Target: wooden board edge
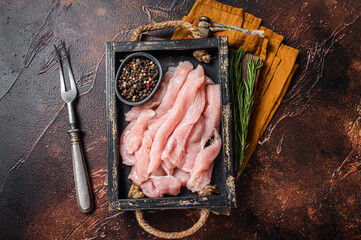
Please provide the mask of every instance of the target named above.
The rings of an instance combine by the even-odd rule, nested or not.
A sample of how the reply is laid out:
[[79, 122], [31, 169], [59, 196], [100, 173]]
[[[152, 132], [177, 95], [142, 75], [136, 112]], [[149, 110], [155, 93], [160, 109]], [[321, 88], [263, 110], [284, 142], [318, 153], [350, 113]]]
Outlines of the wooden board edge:
[[224, 36], [220, 36], [218, 39], [219, 58], [220, 84], [221, 82], [222, 110], [221, 108], [222, 115], [221, 119], [222, 123], [223, 150], [223, 158], [225, 162], [225, 167], [226, 185], [227, 203], [228, 207], [236, 208], [236, 203], [235, 180], [234, 174], [233, 151], [233, 131], [232, 118], [231, 95], [231, 86], [229, 76], [229, 56], [228, 41], [228, 37]]
[[146, 51], [154, 51], [161, 50], [159, 51], [170, 50], [192, 50], [196, 46], [202, 45], [202, 49], [217, 48], [218, 46], [218, 38], [210, 38], [208, 39], [193, 39], [171, 40], [160, 40], [156, 41], [136, 42], [113, 42], [116, 52], [123, 52]]
[[[115, 144], [117, 135], [116, 116], [116, 106], [114, 92], [115, 63], [115, 50], [113, 42], [106, 42], [106, 49], [105, 53], [106, 57], [106, 102], [107, 142], [107, 146], [108, 180], [108, 199], [109, 205], [108, 207], [110, 211], [116, 210], [114, 207], [115, 203], [118, 199], [118, 182], [117, 155], [116, 153], [117, 149], [114, 149]], [[111, 161], [108, 160], [111, 159]]]

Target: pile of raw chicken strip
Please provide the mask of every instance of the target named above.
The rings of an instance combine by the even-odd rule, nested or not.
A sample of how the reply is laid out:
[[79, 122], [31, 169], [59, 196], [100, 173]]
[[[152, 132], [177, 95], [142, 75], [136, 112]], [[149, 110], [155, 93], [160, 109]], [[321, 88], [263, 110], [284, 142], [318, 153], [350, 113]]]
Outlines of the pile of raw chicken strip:
[[120, 152], [123, 164], [133, 167], [128, 177], [140, 187], [145, 195], [152, 198], [161, 197], [165, 194], [170, 195], [177, 195], [183, 185], [193, 192], [202, 190], [211, 180], [214, 159], [216, 158], [221, 148], [221, 140], [219, 132], [219, 127], [221, 111], [220, 85], [216, 84], [206, 76], [201, 65], [194, 69], [189, 61], [179, 63], [178, 67], [169, 71], [163, 76], [162, 83], [154, 97], [144, 104], [132, 108], [125, 116], [126, 121], [130, 122], [123, 132], [120, 138]]

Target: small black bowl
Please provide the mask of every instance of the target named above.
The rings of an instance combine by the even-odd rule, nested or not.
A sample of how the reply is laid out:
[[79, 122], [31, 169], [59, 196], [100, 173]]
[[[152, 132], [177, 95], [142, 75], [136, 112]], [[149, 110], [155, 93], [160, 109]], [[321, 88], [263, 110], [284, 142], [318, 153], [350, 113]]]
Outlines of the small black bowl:
[[[121, 101], [126, 104], [133, 106], [142, 104], [146, 102], [151, 99], [156, 92], [160, 85], [163, 74], [161, 66], [158, 60], [153, 56], [147, 53], [143, 52], [137, 52], [127, 56], [121, 64], [117, 72], [115, 82], [115, 90], [116, 94], [120, 101]], [[134, 102], [126, 100], [127, 99], [123, 98], [120, 92], [119, 87], [119, 78], [121, 74], [123, 67], [130, 61], [136, 57], [140, 57], [149, 59], [153, 61], [154, 62], [158, 69], [158, 79], [156, 84], [154, 88], [150, 94], [145, 98], [143, 100]]]

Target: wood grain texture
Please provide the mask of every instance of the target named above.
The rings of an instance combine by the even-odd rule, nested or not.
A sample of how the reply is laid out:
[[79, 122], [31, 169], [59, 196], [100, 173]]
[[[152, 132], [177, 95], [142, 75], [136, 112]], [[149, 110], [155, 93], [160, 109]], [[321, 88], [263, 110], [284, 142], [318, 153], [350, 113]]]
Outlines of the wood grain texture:
[[[133, 212], [108, 213], [107, 187], [103, 183], [107, 174], [105, 92], [105, 58], [104, 47], [106, 41], [129, 41], [133, 29], [146, 23], [180, 19], [190, 11], [194, 1], [147, 0], [129, 1], [47, 1], [39, 0], [27, 1], [19, 0], [0, 3], [0, 135], [0, 239], [81, 239], [85, 238], [126, 239], [143, 239], [152, 238], [138, 226]], [[253, 239], [361, 239], [361, 173], [360, 151], [361, 91], [361, 60], [359, 51], [361, 3], [355, 0], [345, 1], [312, 0], [306, 1], [284, 1], [278, 0], [250, 1], [221, 0], [226, 4], [241, 8], [263, 19], [263, 25], [284, 36], [284, 43], [301, 50], [297, 62], [300, 65], [285, 97], [236, 187], [238, 208], [232, 211], [230, 216], [219, 216], [212, 214], [205, 226], [187, 239], [225, 239], [230, 238]], [[70, 148], [67, 133], [67, 114], [59, 94], [59, 79], [53, 46], [63, 40], [69, 50], [75, 77], [78, 83], [80, 96], [77, 106], [81, 127], [84, 133], [85, 154], [90, 171], [97, 209], [90, 215], [81, 214], [77, 208], [73, 179]], [[182, 230], [191, 226], [199, 218], [196, 210], [168, 210], [145, 214], [145, 218], [152, 226], [165, 231]], [[171, 36], [171, 31], [163, 31], [157, 35]]]

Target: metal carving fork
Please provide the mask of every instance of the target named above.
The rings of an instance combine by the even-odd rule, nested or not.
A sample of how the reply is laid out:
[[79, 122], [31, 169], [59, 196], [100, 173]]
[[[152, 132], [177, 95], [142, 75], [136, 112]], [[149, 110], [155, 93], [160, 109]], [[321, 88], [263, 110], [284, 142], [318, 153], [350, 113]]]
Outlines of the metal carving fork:
[[66, 50], [64, 44], [63, 46], [65, 53], [65, 58], [68, 69], [69, 76], [70, 82], [70, 90], [66, 91], [63, 69], [60, 55], [55, 45], [54, 46], [57, 55], [59, 64], [60, 78], [61, 96], [67, 105], [69, 119], [70, 129], [68, 132], [70, 136], [70, 139], [72, 147], [72, 155], [75, 184], [77, 203], [79, 208], [81, 212], [86, 213], [90, 212], [93, 208], [93, 202], [89, 178], [87, 171], [86, 165], [81, 142], [80, 133], [80, 129], [78, 128], [73, 103], [77, 96], [77, 87], [74, 78], [70, 63], [67, 55]]

